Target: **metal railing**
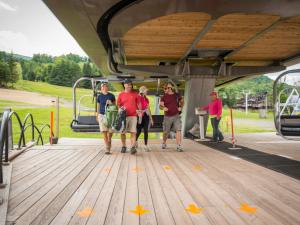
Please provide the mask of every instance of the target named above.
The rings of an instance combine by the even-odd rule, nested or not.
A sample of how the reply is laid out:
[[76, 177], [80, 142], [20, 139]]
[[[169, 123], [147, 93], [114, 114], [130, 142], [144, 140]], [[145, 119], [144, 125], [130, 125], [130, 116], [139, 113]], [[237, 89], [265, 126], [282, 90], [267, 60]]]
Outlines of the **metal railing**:
[[19, 115], [14, 111], [7, 110], [2, 113], [2, 117], [0, 125], [0, 186], [3, 185], [3, 170], [2, 166], [8, 164], [9, 158], [9, 150], [14, 149], [13, 141], [12, 121], [13, 115], [17, 119], [20, 131], [20, 136], [18, 142], [17, 148], [19, 151], [22, 147], [26, 147], [26, 143], [25, 133], [28, 128], [31, 128], [31, 138], [32, 142], [35, 142], [35, 131], [39, 134], [35, 144], [38, 144], [40, 140], [43, 146], [44, 142], [42, 134], [46, 127], [50, 129], [49, 124], [45, 124], [39, 129], [34, 122], [32, 114], [28, 113], [22, 123]]

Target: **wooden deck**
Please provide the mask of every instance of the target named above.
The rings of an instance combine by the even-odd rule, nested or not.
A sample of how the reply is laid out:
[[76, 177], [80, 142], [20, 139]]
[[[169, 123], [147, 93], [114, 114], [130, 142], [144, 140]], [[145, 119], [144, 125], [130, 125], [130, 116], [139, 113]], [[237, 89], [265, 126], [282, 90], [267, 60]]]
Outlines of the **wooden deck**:
[[181, 153], [174, 151], [175, 146], [170, 144], [166, 152], [160, 149], [159, 141], [152, 141], [151, 146], [151, 153], [139, 151], [137, 155], [123, 154], [119, 153], [119, 140], [113, 140], [114, 153], [108, 156], [103, 154], [103, 144], [101, 140], [61, 139], [59, 145], [36, 147], [22, 154], [13, 161], [11, 184], [8, 209], [7, 224], [53, 224], [62, 225], [66, 224], [147, 225], [188, 225], [211, 224], [231, 225], [248, 224], [284, 224], [300, 225], [300, 181], [276, 172], [228, 155], [188, 140], [184, 141], [185, 152]]

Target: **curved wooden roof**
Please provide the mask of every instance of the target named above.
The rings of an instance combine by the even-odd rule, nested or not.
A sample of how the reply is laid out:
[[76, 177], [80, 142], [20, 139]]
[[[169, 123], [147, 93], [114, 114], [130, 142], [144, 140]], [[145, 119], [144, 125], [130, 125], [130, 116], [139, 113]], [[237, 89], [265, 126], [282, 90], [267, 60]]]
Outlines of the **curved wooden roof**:
[[[255, 14], [236, 13], [221, 16], [198, 42], [194, 49], [199, 50], [225, 50], [232, 51], [226, 59], [235, 63], [258, 65], [266, 65], [271, 64], [276, 60], [284, 60], [300, 52], [300, 17], [298, 16], [283, 20], [279, 16], [264, 14]], [[205, 26], [211, 18], [207, 13], [195, 12], [188, 12], [186, 13], [177, 13], [157, 18], [140, 24], [134, 27], [127, 32], [122, 39], [125, 51], [126, 60], [128, 64], [142, 64], [155, 65], [161, 61], [170, 61], [177, 62], [184, 54], [192, 44], [198, 34], [203, 30]], [[269, 28], [269, 30], [260, 36], [258, 35]], [[212, 63], [211, 59], [207, 59], [208, 64]], [[251, 41], [248, 46], [244, 44]]]

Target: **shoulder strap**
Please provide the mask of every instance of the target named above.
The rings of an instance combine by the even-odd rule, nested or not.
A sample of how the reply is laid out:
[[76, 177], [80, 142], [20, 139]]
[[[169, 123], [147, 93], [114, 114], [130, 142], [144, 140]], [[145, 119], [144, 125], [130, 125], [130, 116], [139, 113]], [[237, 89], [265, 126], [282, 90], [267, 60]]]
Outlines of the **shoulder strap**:
[[179, 94], [178, 93], [174, 93], [176, 94], [176, 98], [177, 106], [179, 107], [180, 106], [179, 103]]

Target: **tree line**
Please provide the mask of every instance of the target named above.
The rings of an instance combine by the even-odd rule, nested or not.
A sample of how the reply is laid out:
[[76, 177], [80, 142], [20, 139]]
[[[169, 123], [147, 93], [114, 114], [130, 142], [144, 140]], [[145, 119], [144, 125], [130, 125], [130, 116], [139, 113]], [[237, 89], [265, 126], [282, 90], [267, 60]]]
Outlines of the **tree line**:
[[[0, 52], [0, 86], [5, 87], [11, 86], [15, 83], [20, 79], [39, 82], [46, 82], [55, 85], [71, 87], [78, 78], [85, 76], [102, 76], [101, 72], [95, 64], [91, 62], [90, 58], [80, 56], [72, 53], [55, 57], [45, 54], [34, 54], [32, 58], [16, 55], [12, 53]], [[83, 82], [81, 87], [86, 88], [90, 88], [91, 86], [89, 82]]]
[[227, 105], [228, 107], [232, 107], [236, 105], [237, 101], [244, 98], [246, 92], [250, 93], [248, 98], [252, 97], [256, 97], [263, 96], [267, 95], [269, 103], [273, 102], [273, 85], [274, 81], [270, 78], [266, 76], [257, 76], [259, 77], [248, 78], [250, 79], [245, 79], [240, 81], [234, 82], [218, 89], [219, 96], [221, 96], [222, 97], [223, 105]]

